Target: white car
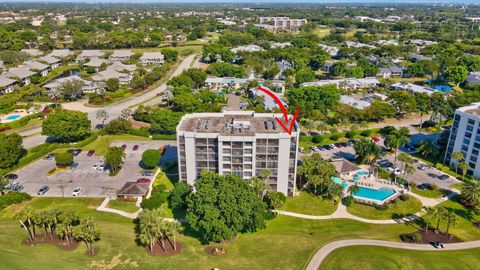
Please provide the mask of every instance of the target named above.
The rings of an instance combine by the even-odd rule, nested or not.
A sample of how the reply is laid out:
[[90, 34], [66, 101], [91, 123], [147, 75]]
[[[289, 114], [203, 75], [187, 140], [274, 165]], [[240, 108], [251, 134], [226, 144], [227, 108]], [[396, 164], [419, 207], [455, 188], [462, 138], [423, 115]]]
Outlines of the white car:
[[99, 169], [97, 168], [101, 165], [98, 163], [97, 163], [93, 165], [92, 168], [93, 169]]
[[334, 145], [336, 144], [330, 144], [330, 146], [329, 144], [330, 148], [334, 149], [338, 148]]
[[76, 187], [73, 191], [72, 196], [77, 197], [75, 196], [79, 196], [83, 189], [82, 187]]
[[96, 168], [99, 170], [104, 170], [104, 165], [105, 167], [104, 163], [100, 163], [98, 167]]

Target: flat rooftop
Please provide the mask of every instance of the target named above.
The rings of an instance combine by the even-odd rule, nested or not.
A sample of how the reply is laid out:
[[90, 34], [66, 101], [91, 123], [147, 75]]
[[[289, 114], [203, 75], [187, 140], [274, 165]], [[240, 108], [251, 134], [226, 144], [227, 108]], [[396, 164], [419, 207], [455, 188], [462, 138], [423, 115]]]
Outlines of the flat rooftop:
[[457, 110], [463, 112], [464, 112], [471, 115], [480, 116], [480, 102], [476, 102], [478, 103], [472, 103], [471, 105], [458, 108]]
[[[200, 114], [192, 114], [184, 116], [178, 127], [178, 131], [204, 133], [216, 133], [227, 136], [252, 136], [258, 133], [273, 134], [287, 133], [278, 123], [274, 118], [274, 114], [253, 114], [253, 112], [243, 112], [236, 114], [231, 112], [214, 114], [210, 113]], [[283, 121], [283, 117], [275, 115]], [[295, 127], [293, 131], [297, 131]]]

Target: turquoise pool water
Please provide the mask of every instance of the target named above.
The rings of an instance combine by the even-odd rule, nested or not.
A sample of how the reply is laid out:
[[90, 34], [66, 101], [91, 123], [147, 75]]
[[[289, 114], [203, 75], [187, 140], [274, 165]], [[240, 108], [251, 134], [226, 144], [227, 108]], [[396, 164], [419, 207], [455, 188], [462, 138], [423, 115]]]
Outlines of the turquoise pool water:
[[21, 116], [17, 114], [13, 115], [11, 115], [6, 118], [5, 120], [10, 121], [16, 120], [20, 118]]
[[357, 171], [356, 175], [361, 176], [369, 175], [368, 174], [368, 172], [362, 171], [358, 172]]
[[336, 183], [342, 186], [342, 188], [346, 188], [348, 185], [345, 183], [341, 183], [342, 181], [342, 179], [338, 177], [332, 176], [331, 179]]
[[357, 176], [355, 177], [353, 177], [352, 180], [354, 181], [358, 181], [361, 179]]
[[369, 199], [375, 200], [382, 201], [386, 199], [396, 193], [395, 189], [385, 187], [377, 190], [368, 188], [360, 187], [358, 192], [354, 194], [354, 196]]
[[440, 92], [445, 93], [450, 91], [453, 89], [448, 85], [436, 85], [435, 84], [434, 89]]

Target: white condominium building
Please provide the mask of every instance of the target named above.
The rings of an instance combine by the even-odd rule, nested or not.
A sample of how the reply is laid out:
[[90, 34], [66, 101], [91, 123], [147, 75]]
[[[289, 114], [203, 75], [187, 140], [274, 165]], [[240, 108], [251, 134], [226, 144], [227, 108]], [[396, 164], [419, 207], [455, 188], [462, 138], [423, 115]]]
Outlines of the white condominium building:
[[468, 173], [472, 173], [476, 178], [480, 178], [480, 166], [478, 157], [480, 150], [480, 103], [474, 103], [469, 106], [458, 108], [455, 113], [454, 120], [451, 128], [445, 156], [445, 163], [450, 165], [460, 161], [452, 159], [452, 153], [459, 152], [463, 153], [465, 162], [469, 165]]
[[296, 122], [291, 135], [284, 131], [274, 118], [284, 119], [282, 115], [267, 113], [257, 113], [245, 111], [226, 111], [222, 113], [197, 113], [184, 115], [177, 127], [178, 158], [180, 179], [192, 186], [203, 171], [213, 171], [221, 175], [233, 174], [246, 180], [254, 176], [261, 176], [267, 168], [271, 173], [267, 182], [271, 188], [290, 196], [294, 194], [296, 182], [296, 170], [299, 127]]

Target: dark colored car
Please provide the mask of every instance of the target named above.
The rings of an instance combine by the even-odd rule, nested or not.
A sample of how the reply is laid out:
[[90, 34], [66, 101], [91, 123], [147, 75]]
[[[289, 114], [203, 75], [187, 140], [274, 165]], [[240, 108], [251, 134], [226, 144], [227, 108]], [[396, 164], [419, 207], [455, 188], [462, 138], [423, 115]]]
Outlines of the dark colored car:
[[56, 153], [50, 153], [43, 159], [48, 160], [50, 160], [54, 158], [56, 155]]
[[134, 151], [138, 150], [139, 146], [140, 145], [134, 145], [133, 150]]
[[11, 191], [14, 192], [18, 192], [22, 191], [24, 187], [22, 187], [24, 186], [18, 183], [14, 184], [11, 188]]
[[144, 183], [148, 184], [152, 181], [150, 179], [144, 178], [140, 178], [139, 180], [138, 178], [136, 182], [139, 183]]
[[441, 180], [445, 180], [449, 178], [449, 175], [445, 174], [444, 174], [437, 177]]
[[335, 143], [335, 146], [338, 148], [344, 147], [339, 143]]
[[89, 155], [89, 157], [94, 155], [95, 154], [95, 150], [89, 150], [87, 154], [88, 157]]
[[5, 179], [10, 180], [14, 180], [18, 178], [18, 175], [16, 174], [8, 174], [4, 176]]
[[127, 147], [127, 144], [126, 146], [125, 144], [121, 146], [122, 150], [124, 150], [124, 152]]
[[40, 188], [37, 193], [37, 195], [44, 195], [47, 191], [48, 193], [49, 187], [45, 185], [41, 187]]

